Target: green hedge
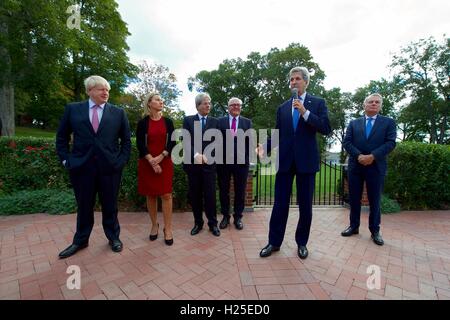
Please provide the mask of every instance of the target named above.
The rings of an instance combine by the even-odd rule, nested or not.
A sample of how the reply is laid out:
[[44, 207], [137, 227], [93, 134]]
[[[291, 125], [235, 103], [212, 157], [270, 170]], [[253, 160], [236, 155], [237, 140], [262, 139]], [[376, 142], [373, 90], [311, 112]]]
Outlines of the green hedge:
[[34, 213], [63, 214], [76, 212], [77, 207], [74, 195], [71, 190], [65, 190], [43, 189], [45, 190], [19, 191], [10, 195], [2, 196], [0, 198], [0, 215], [12, 215]]
[[[68, 174], [59, 162], [55, 149], [55, 144], [54, 139], [46, 138], [12, 138], [2, 137], [0, 140], [0, 197], [12, 195], [20, 191], [32, 191], [48, 189], [63, 190], [67, 190], [71, 189]], [[130, 160], [123, 172], [122, 185], [119, 194], [119, 207], [123, 210], [138, 210], [145, 209], [145, 198], [141, 196], [137, 193], [137, 168], [138, 154], [134, 139], [132, 139], [133, 146]], [[185, 209], [187, 202], [187, 177], [181, 165], [175, 165], [174, 180], [173, 184], [174, 206], [175, 209]]]
[[398, 144], [396, 148], [388, 157], [388, 172], [385, 184], [385, 192], [390, 198], [398, 200], [400, 202], [402, 209], [437, 209], [448, 208], [450, 201], [450, 146], [444, 145], [427, 144], [414, 142], [405, 142]]

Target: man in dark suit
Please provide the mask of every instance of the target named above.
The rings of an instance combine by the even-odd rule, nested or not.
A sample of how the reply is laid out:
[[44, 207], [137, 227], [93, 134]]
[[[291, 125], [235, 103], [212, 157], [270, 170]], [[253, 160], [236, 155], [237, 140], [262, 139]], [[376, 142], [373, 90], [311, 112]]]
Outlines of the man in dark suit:
[[361, 206], [361, 200], [364, 181], [366, 182], [367, 193], [370, 205], [369, 224], [369, 228], [372, 240], [378, 245], [383, 245], [384, 242], [380, 233], [380, 223], [381, 219], [380, 200], [387, 167], [386, 156], [396, 147], [396, 125], [393, 119], [379, 115], [382, 105], [382, 98], [380, 94], [376, 93], [368, 96], [364, 102], [365, 116], [351, 121], [347, 129], [343, 144], [345, 149], [349, 153], [348, 170], [349, 191], [350, 205], [350, 226], [340, 234], [346, 237], [359, 233]]
[[[123, 245], [119, 238], [120, 228], [118, 217], [117, 199], [120, 185], [122, 170], [129, 160], [131, 148], [129, 124], [124, 110], [107, 103], [109, 96], [110, 85], [105, 79], [99, 76], [90, 76], [85, 81], [86, 92], [89, 97], [89, 101], [67, 104], [57, 132], [56, 141], [56, 147], [57, 153], [62, 163], [69, 171], [70, 180], [73, 187], [77, 204], [77, 225], [72, 244], [59, 254], [59, 258], [66, 258], [74, 254], [79, 250], [88, 246], [89, 239], [94, 223], [94, 207], [98, 193], [102, 211], [102, 223], [105, 234], [113, 251], [118, 252], [122, 251]], [[73, 134], [73, 144], [71, 150], [68, 146]]]
[[217, 226], [216, 209], [216, 166], [214, 158], [215, 154], [207, 155], [205, 150], [214, 140], [210, 141], [204, 137], [215, 130], [214, 129], [218, 131], [218, 120], [208, 115], [211, 109], [211, 99], [209, 95], [205, 93], [201, 93], [196, 96], [195, 101], [198, 114], [185, 117], [183, 123], [183, 128], [190, 137], [186, 139], [188, 137], [183, 136], [184, 161], [183, 167], [188, 176], [189, 194], [190, 203], [192, 207], [195, 223], [194, 227], [191, 231], [191, 235], [197, 235], [203, 227], [204, 222], [203, 217], [203, 207], [207, 218], [209, 229], [214, 236], [220, 236], [220, 231]]
[[219, 127], [222, 133], [224, 148], [224, 159], [223, 164], [217, 164], [217, 172], [219, 187], [221, 210], [223, 218], [220, 224], [220, 229], [226, 229], [230, 222], [230, 183], [231, 177], [233, 177], [234, 187], [234, 209], [233, 222], [237, 230], [243, 229], [243, 224], [242, 220], [245, 203], [245, 194], [249, 169], [249, 153], [251, 140], [249, 136], [244, 136], [246, 131], [252, 128], [252, 121], [240, 115], [241, 112], [242, 102], [239, 98], [233, 97], [228, 102], [228, 115], [219, 119]]
[[[296, 67], [290, 70], [289, 77], [290, 88], [295, 92], [292, 98], [281, 105], [277, 111], [276, 127], [279, 131], [279, 146], [278, 155], [279, 165], [275, 183], [275, 201], [270, 220], [269, 235], [269, 242], [260, 252], [260, 257], [266, 257], [279, 250], [284, 237], [289, 211], [289, 205], [294, 175], [296, 177], [297, 199], [300, 214], [295, 237], [298, 248], [297, 253], [302, 260], [308, 256], [307, 244], [309, 236], [312, 217], [312, 204], [316, 173], [319, 169], [319, 152], [316, 137], [317, 132], [327, 136], [331, 131], [325, 100], [305, 92], [310, 80], [308, 69], [301, 67]], [[261, 158], [264, 153], [264, 146], [259, 146], [257, 151]], [[269, 140], [266, 149], [270, 152], [273, 143]]]

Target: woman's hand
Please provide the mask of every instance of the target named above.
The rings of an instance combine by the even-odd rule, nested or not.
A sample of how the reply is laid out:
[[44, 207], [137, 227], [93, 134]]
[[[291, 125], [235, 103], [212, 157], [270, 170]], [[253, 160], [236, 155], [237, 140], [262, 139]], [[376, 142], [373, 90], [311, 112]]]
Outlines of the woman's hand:
[[154, 157], [150, 160], [150, 164], [153, 166], [158, 165], [164, 158], [164, 157], [161, 153], [159, 156], [155, 157]]
[[155, 172], [155, 173], [160, 174], [162, 173], [162, 168], [157, 164], [153, 166], [152, 167]]

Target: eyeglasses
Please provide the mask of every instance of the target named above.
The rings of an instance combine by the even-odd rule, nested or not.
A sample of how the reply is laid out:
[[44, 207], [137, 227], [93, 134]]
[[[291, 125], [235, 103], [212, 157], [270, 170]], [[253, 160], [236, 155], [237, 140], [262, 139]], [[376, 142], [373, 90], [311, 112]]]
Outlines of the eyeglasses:
[[242, 105], [238, 103], [233, 103], [235, 104], [231, 104], [228, 106], [234, 106], [232, 107], [237, 106], [238, 107]]

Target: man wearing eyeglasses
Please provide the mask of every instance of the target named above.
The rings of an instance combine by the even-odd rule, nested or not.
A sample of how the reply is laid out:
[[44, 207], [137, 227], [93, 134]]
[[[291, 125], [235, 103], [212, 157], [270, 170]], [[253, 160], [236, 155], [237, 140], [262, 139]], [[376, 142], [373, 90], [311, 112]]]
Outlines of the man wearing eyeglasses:
[[253, 127], [251, 120], [240, 115], [241, 114], [242, 102], [239, 98], [233, 97], [228, 102], [228, 115], [219, 119], [219, 128], [222, 132], [224, 147], [224, 155], [223, 164], [217, 165], [217, 172], [219, 187], [221, 211], [223, 218], [219, 226], [221, 230], [227, 228], [230, 222], [230, 181], [233, 176], [234, 192], [234, 207], [233, 224], [237, 230], [242, 230], [244, 226], [242, 221], [243, 213], [245, 206], [245, 194], [250, 161], [249, 160], [250, 138], [244, 133]]
[[[279, 132], [279, 148], [278, 152], [279, 164], [275, 182], [275, 200], [270, 220], [269, 233], [269, 242], [260, 252], [260, 257], [268, 257], [275, 251], [279, 251], [284, 237], [288, 218], [290, 198], [292, 190], [293, 180], [296, 176], [297, 200], [299, 207], [300, 218], [298, 222], [295, 237], [298, 248], [297, 253], [300, 259], [306, 259], [308, 255], [307, 244], [309, 237], [312, 215], [312, 205], [316, 172], [319, 171], [319, 151], [316, 139], [317, 132], [327, 136], [331, 131], [326, 104], [324, 99], [312, 95], [306, 92], [310, 79], [309, 70], [301, 66], [290, 69], [289, 76], [289, 83], [293, 94], [292, 98], [283, 103], [277, 110], [276, 128]], [[261, 158], [264, 154], [264, 146], [259, 146], [257, 152]], [[271, 140], [266, 145], [267, 152], [270, 152], [272, 146]]]

